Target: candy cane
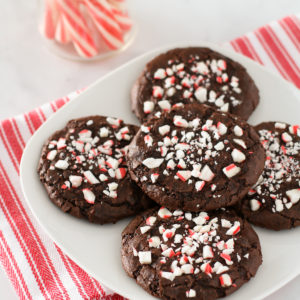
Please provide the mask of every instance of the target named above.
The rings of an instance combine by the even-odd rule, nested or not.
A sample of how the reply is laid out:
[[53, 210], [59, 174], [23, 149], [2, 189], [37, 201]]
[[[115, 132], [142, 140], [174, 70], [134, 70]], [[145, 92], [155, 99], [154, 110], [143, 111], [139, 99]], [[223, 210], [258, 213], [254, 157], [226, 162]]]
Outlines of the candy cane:
[[112, 11], [114, 14], [115, 18], [118, 23], [120, 27], [123, 31], [129, 31], [132, 26], [132, 22], [127, 13], [119, 9], [113, 7], [112, 10]]
[[58, 14], [55, 0], [46, 0], [45, 3], [44, 13], [42, 22], [40, 30], [41, 30], [42, 35], [49, 39], [53, 39], [55, 35], [55, 30], [58, 18]]
[[60, 16], [57, 23], [55, 34], [55, 40], [60, 43], [65, 44], [71, 41], [71, 38], [66, 28], [64, 19], [66, 18], [62, 15], [60, 15]]
[[70, 35], [75, 48], [80, 55], [84, 57], [90, 57], [95, 56], [98, 52], [95, 43], [88, 27], [85, 20], [82, 15], [78, 7], [72, 0], [57, 0], [61, 12], [63, 16], [64, 23], [68, 32]]
[[115, 18], [110, 5], [106, 0], [83, 0], [86, 6], [88, 11], [92, 18], [98, 30], [108, 47], [112, 49], [117, 49], [122, 46], [123, 42], [123, 35], [120, 27], [118, 23]]

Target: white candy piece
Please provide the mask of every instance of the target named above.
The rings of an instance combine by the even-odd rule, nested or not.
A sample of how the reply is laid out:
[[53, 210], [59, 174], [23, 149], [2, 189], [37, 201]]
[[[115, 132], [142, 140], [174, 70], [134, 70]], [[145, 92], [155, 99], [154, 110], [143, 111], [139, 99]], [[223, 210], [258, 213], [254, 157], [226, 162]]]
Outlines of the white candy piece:
[[194, 94], [196, 98], [199, 102], [203, 103], [207, 101], [207, 89], [203, 87], [198, 87], [195, 92]]
[[140, 230], [142, 234], [143, 234], [150, 230], [151, 227], [149, 226], [144, 226], [140, 227]]
[[236, 149], [234, 149], [231, 154], [232, 157], [234, 162], [236, 162], [241, 163], [241, 162], [245, 161], [246, 157], [240, 150]]
[[72, 187], [76, 187], [75, 188], [80, 186], [82, 182], [82, 178], [81, 176], [71, 175], [70, 174], [69, 179], [70, 183], [71, 181]]
[[244, 141], [240, 139], [233, 139], [234, 142], [239, 145], [245, 149], [247, 149], [247, 147]]
[[275, 124], [275, 128], [280, 129], [285, 129], [286, 128], [286, 124], [285, 123], [281, 123], [277, 122]]
[[175, 274], [171, 272], [162, 272], [164, 271], [160, 272], [161, 277], [162, 277], [171, 281], [173, 281], [175, 277]]
[[219, 262], [217, 262], [214, 264], [213, 271], [214, 272], [217, 274], [220, 274], [225, 272], [229, 270], [229, 267], [225, 266], [221, 263]]
[[98, 179], [96, 178], [92, 172], [88, 170], [89, 171], [85, 171], [84, 174], [85, 178], [87, 179], [89, 183], [93, 184], [97, 184], [100, 183]]
[[236, 176], [241, 170], [241, 168], [236, 166], [235, 164], [232, 164], [228, 166], [223, 168], [223, 171], [225, 175], [229, 178]]
[[151, 255], [151, 251], [139, 251], [138, 254], [139, 258], [139, 262], [142, 264], [151, 264], [152, 260]]
[[150, 101], [145, 101], [143, 107], [144, 113], [148, 114], [152, 112], [154, 108], [154, 102]]
[[188, 298], [192, 298], [196, 297], [196, 291], [193, 289], [189, 289], [191, 290], [186, 291], [186, 297]]
[[52, 151], [48, 152], [47, 157], [47, 159], [51, 161], [56, 157], [57, 151], [58, 150], [50, 150]]
[[159, 158], [157, 159], [153, 158], [149, 158], [145, 159], [142, 163], [148, 168], [151, 169], [156, 168], [160, 166], [164, 160], [165, 159]]
[[234, 127], [234, 134], [237, 136], [242, 136], [243, 135], [243, 131], [242, 128], [237, 125]]
[[221, 219], [221, 223], [222, 227], [226, 228], [230, 228], [232, 226], [231, 222], [225, 219]]
[[82, 190], [84, 197], [84, 198], [88, 203], [93, 204], [94, 204], [95, 200], [95, 198], [96, 198], [94, 194], [90, 189], [86, 188]]
[[55, 167], [58, 169], [63, 169], [63, 170], [67, 169], [69, 165], [67, 161], [65, 160], [59, 160], [55, 163]]
[[171, 109], [171, 105], [169, 101], [167, 100], [161, 100], [163, 101], [159, 101], [158, 104], [163, 111], [169, 111]]
[[250, 202], [250, 207], [252, 211], [256, 211], [259, 210], [259, 209], [261, 205], [261, 204], [258, 200], [254, 199], [251, 199]]
[[286, 193], [288, 197], [293, 204], [296, 204], [300, 199], [300, 188], [296, 189], [294, 189], [286, 191]]
[[202, 169], [200, 173], [200, 177], [199, 178], [203, 180], [208, 182], [212, 180], [214, 178], [215, 174], [213, 173], [208, 165], [205, 165]]
[[224, 112], [228, 112], [229, 108], [229, 103], [225, 103], [220, 109], [220, 111]]
[[160, 135], [164, 136], [165, 135], [168, 133], [169, 133], [170, 129], [170, 126], [168, 125], [164, 125], [162, 126], [161, 126], [158, 128]]
[[223, 142], [219, 142], [213, 147], [218, 151], [220, 151], [224, 149], [224, 143]]
[[159, 70], [158, 68], [154, 74], [154, 79], [164, 79], [166, 76], [166, 72], [163, 68], [159, 68]]
[[282, 200], [278, 199], [276, 199], [275, 202], [275, 207], [277, 212], [279, 212], [283, 211], [284, 208]]

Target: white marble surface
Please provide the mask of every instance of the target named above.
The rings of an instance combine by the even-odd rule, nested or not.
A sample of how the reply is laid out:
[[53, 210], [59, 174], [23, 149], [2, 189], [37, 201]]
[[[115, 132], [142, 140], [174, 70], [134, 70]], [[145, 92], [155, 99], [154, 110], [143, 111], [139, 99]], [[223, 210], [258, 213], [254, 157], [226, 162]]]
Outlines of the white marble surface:
[[[205, 40], [215, 42], [222, 42], [235, 38], [268, 22], [292, 13], [300, 13], [300, 1], [296, 0], [229, 0], [225, 1], [217, 0], [128, 0], [129, 10], [133, 18], [137, 21], [139, 28], [138, 36], [130, 48], [118, 56], [102, 61], [90, 63], [80, 63], [64, 60], [50, 53], [43, 45], [37, 29], [36, 18], [36, 12], [37, 0], [25, 1], [12, 1], [0, 0], [0, 22], [1, 26], [0, 53], [0, 85], [1, 89], [0, 112], [0, 120], [18, 114], [49, 101], [65, 95], [71, 91], [86, 86], [116, 67], [150, 49], [168, 43], [173, 43], [180, 40]], [[283, 288], [265, 300], [277, 300], [284, 299], [295, 300], [300, 298], [300, 278], [298, 277]], [[17, 298], [9, 282], [0, 268], [0, 299], [12, 300]]]

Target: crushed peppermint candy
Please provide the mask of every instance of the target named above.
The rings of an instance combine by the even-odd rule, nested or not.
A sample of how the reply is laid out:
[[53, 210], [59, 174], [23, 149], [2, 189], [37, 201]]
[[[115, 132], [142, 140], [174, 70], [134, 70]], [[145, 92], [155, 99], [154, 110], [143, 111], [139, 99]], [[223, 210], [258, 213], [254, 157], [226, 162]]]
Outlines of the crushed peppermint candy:
[[[123, 179], [127, 173], [127, 166], [125, 163], [125, 148], [130, 142], [134, 135], [136, 130], [132, 127], [124, 124], [122, 120], [108, 117], [100, 117], [100, 122], [94, 119], [89, 119], [80, 123], [79, 128], [68, 128], [67, 133], [55, 140], [50, 141], [47, 148], [49, 149], [46, 156], [49, 166], [49, 170], [54, 171], [64, 179], [61, 188], [65, 190], [78, 189], [86, 202], [93, 204], [97, 199], [101, 200], [105, 196], [116, 199], [118, 191], [118, 181]], [[101, 188], [98, 187], [101, 183]]]
[[[147, 176], [137, 176], [139, 181], [144, 183], [155, 184], [158, 178], [160, 183], [164, 182], [168, 176], [181, 183], [173, 186], [175, 191], [178, 187], [182, 190], [183, 184], [187, 184], [189, 190], [193, 190], [199, 194], [209, 190], [214, 193], [213, 198], [221, 197], [220, 191], [223, 187], [218, 188], [219, 177], [223, 175], [228, 181], [232, 178], [240, 176], [244, 172], [243, 165], [247, 163], [248, 151], [251, 151], [251, 145], [248, 146], [249, 137], [242, 125], [231, 124], [227, 126], [217, 117], [222, 113], [213, 113], [217, 115], [209, 116], [205, 115], [205, 118], [201, 118], [203, 111], [197, 112], [194, 107], [194, 103], [184, 108], [176, 108], [163, 118], [158, 119], [146, 127], [143, 125], [138, 137], [138, 145], [142, 144], [145, 150], [142, 161], [138, 164], [149, 171], [153, 169], [154, 173]], [[234, 137], [229, 140], [227, 134]], [[133, 154], [129, 150], [129, 158]]]
[[[147, 264], [159, 271], [159, 276], [165, 280], [172, 281], [181, 276], [203, 273], [199, 278], [215, 278], [221, 287], [225, 288], [235, 285], [233, 280], [237, 279], [236, 276], [231, 277], [229, 274], [234, 274], [233, 270], [237, 268], [239, 264], [243, 264], [245, 260], [249, 260], [252, 256], [249, 254], [249, 250], [253, 245], [246, 246], [245, 239], [248, 239], [241, 231], [241, 220], [235, 213], [225, 210], [218, 212], [200, 212], [196, 213], [184, 212], [178, 209], [174, 211], [161, 207], [158, 211], [154, 208], [139, 225], [140, 230], [134, 232], [134, 236], [138, 238], [139, 243], [132, 250], [132, 254], [141, 265]], [[192, 298], [197, 296], [195, 289], [186, 289], [186, 298]], [[142, 241], [145, 236], [146, 244]]]
[[[152, 72], [153, 80], [152, 93], [144, 104], [143, 112], [147, 114], [165, 111], [169, 111], [172, 105], [183, 102], [186, 104], [192, 102], [199, 102], [214, 106], [222, 112], [227, 112], [240, 105], [241, 105], [240, 95], [242, 92], [238, 78], [232, 74], [232, 69], [224, 59], [215, 58], [202, 60], [195, 54], [191, 54], [189, 59], [185, 62], [181, 62], [177, 59], [169, 61], [167, 67], [159, 67]], [[238, 137], [242, 134], [238, 127], [236, 130]]]
[[250, 210], [254, 212], [270, 207], [271, 212], [278, 213], [291, 208], [300, 201], [300, 133], [298, 130], [299, 126], [295, 125], [289, 125], [285, 123], [275, 122], [277, 123], [269, 123], [266, 129], [264, 128], [258, 130], [260, 140], [266, 152], [266, 156], [265, 167], [259, 180], [248, 193], [248, 198]]

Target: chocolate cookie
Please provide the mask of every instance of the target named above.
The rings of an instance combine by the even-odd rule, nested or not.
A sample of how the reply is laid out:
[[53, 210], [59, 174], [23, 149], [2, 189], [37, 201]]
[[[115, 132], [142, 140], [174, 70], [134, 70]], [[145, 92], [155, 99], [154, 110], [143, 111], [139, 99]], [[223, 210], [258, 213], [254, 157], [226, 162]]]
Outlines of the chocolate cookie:
[[162, 299], [180, 300], [189, 298], [210, 300], [229, 295], [235, 291], [256, 274], [258, 268], [262, 262], [262, 257], [259, 239], [249, 223], [238, 216], [232, 211], [223, 209], [218, 211], [194, 213], [184, 212], [180, 210], [170, 211], [165, 208], [154, 208], [143, 213], [132, 220], [122, 233], [122, 264], [128, 275], [136, 280], [138, 284], [151, 294]]
[[114, 222], [120, 219], [137, 213], [151, 206], [151, 202], [131, 180], [127, 170], [127, 166], [124, 154], [127, 146], [139, 128], [135, 126], [124, 124], [122, 120], [108, 117], [93, 116], [69, 121], [64, 129], [56, 132], [50, 137], [43, 147], [38, 169], [38, 173], [52, 201], [65, 212], [80, 218], [85, 218], [92, 222], [100, 224]]
[[180, 103], [188, 104], [192, 102], [210, 105], [224, 112], [228, 112], [238, 115], [244, 119], [247, 120], [258, 104], [259, 100], [259, 92], [254, 82], [242, 65], [208, 48], [190, 47], [192, 48], [179, 48], [171, 50], [158, 56], [148, 63], [146, 67], [134, 85], [131, 96], [132, 105], [132, 109], [140, 121], [145, 121], [154, 115], [159, 116], [162, 111], [169, 111], [173, 105]]
[[258, 179], [264, 167], [265, 152], [254, 129], [248, 124], [236, 116], [220, 112], [207, 105], [189, 104], [182, 107], [176, 107], [167, 113], [163, 113], [160, 119], [155, 117], [142, 126], [130, 145], [127, 154], [128, 168], [131, 176], [148, 196], [161, 205], [171, 209], [181, 209], [189, 211], [211, 210], [232, 205], [243, 198]]
[[254, 224], [274, 230], [288, 229], [293, 227], [300, 226], [300, 131], [299, 126], [291, 126], [285, 123], [274, 122], [260, 123], [255, 128], [259, 135], [261, 142], [265, 149], [267, 157], [264, 170], [257, 183], [248, 193], [248, 194], [242, 202], [242, 212], [248, 220]]

